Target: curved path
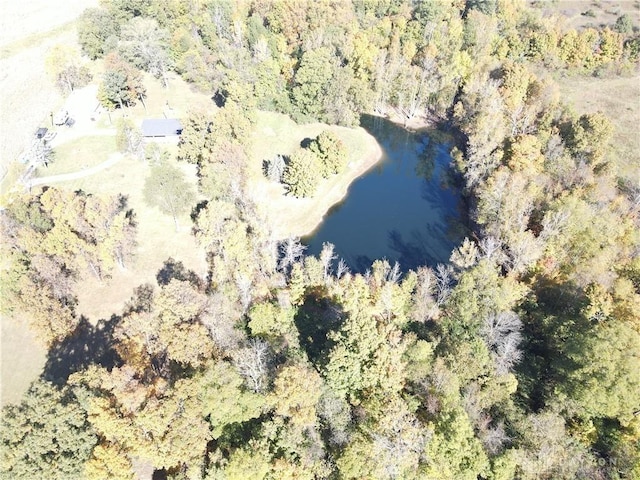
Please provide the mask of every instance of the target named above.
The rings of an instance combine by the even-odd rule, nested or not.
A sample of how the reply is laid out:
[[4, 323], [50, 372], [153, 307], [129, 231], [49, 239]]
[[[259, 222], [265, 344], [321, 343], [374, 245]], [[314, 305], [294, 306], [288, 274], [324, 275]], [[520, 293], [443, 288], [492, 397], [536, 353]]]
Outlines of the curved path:
[[93, 175], [94, 174], [106, 169], [118, 163], [124, 156], [120, 153], [115, 153], [110, 155], [107, 160], [93, 167], [78, 171], [69, 173], [50, 176], [30, 179], [26, 183], [27, 187], [31, 187], [40, 185], [53, 183], [74, 180]]

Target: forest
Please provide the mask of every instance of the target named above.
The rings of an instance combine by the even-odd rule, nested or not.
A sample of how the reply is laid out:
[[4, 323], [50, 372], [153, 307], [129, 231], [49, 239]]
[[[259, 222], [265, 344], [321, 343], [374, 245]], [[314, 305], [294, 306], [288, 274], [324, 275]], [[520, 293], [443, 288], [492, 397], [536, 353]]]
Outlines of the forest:
[[[606, 111], [578, 115], [560, 97], [553, 75], [624, 75], [638, 71], [640, 36], [623, 16], [612, 27], [576, 29], [517, 0], [197, 0], [104, 0], [81, 16], [77, 30], [84, 61], [104, 60], [98, 99], [113, 112], [145, 99], [141, 71], [168, 83], [172, 72], [215, 99], [219, 109], [194, 111], [185, 119], [177, 159], [197, 166], [198, 192], [189, 190], [153, 146], [140, 155], [153, 164], [154, 180], [143, 193], [169, 216], [189, 211], [193, 237], [206, 253], [208, 272], [204, 278], [170, 257], [159, 266], [155, 284], [140, 284], [124, 309], [92, 326], [78, 309], [77, 288], [89, 275], [103, 280], [134, 262], [138, 220], [125, 195], [106, 197], [50, 186], [17, 196], [0, 212], [3, 262], [0, 280], [3, 313], [21, 312], [49, 349], [75, 362], [46, 370], [17, 404], [2, 408], [0, 479], [134, 479], [140, 464], [152, 465], [155, 477], [175, 480], [322, 479], [638, 479], [640, 471], [640, 184], [620, 170], [626, 159], [612, 157], [609, 146], [613, 128]], [[381, 258], [364, 273], [352, 273], [327, 242], [319, 256], [307, 255], [299, 238], [278, 239], [247, 191], [246, 173], [250, 134], [258, 110], [278, 111], [301, 123], [357, 126], [363, 113], [411, 120], [425, 118], [452, 135], [452, 173], [468, 205], [469, 231], [448, 262], [405, 271]], [[287, 184], [292, 196], [312, 195], [319, 178], [337, 174], [344, 166], [342, 145], [330, 134], [321, 134], [291, 159], [275, 159], [265, 173]], [[77, 61], [57, 62], [61, 89], [85, 83], [87, 74]], [[134, 127], [120, 125], [118, 143], [133, 155], [143, 148]], [[80, 333], [90, 339], [83, 352], [72, 349]]]

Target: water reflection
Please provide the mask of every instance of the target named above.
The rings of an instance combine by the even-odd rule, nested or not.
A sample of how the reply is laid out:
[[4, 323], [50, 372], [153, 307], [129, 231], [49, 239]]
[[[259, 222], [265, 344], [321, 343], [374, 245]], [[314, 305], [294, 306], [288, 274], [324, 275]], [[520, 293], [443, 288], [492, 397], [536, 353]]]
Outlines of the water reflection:
[[336, 253], [344, 259], [353, 271], [364, 272], [375, 259], [386, 258], [392, 262], [397, 260], [403, 270], [414, 269], [423, 264], [434, 265], [448, 260], [452, 250], [462, 237], [460, 207], [461, 199], [458, 191], [450, 187], [447, 173], [451, 160], [441, 131], [410, 131], [379, 117], [363, 116], [361, 124], [381, 145], [384, 154], [379, 164], [353, 183], [345, 200], [331, 210], [325, 220], [311, 236], [303, 240], [308, 246], [307, 254], [319, 254], [323, 242], [332, 242], [336, 247]]

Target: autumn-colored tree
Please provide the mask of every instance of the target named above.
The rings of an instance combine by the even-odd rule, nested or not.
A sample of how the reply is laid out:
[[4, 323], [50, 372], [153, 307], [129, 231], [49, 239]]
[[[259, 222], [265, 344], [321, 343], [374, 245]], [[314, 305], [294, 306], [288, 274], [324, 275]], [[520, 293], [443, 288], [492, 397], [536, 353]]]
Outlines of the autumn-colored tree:
[[316, 424], [316, 409], [321, 393], [322, 381], [318, 373], [310, 367], [306, 368], [296, 365], [285, 367], [278, 373], [274, 382], [274, 400], [277, 414], [289, 419], [291, 423], [301, 428], [309, 428]]
[[213, 349], [213, 343], [202, 321], [208, 306], [208, 301], [205, 295], [198, 291], [198, 287], [187, 281], [172, 278], [167, 284], [162, 286], [157, 295], [152, 296], [148, 311], [132, 312], [125, 316], [115, 331], [116, 344], [115, 348], [128, 364], [140, 372], [148, 371], [154, 366], [161, 369], [169, 362], [176, 362], [183, 366], [197, 367], [211, 356]]
[[122, 197], [108, 198], [87, 195], [82, 192], [69, 192], [50, 188], [33, 196], [18, 197], [2, 214], [3, 244], [9, 264], [2, 271], [2, 283], [5, 309], [25, 312], [43, 340], [49, 344], [68, 335], [76, 326], [74, 286], [80, 276], [89, 272], [100, 279], [110, 275], [116, 265], [123, 269], [131, 256], [134, 244], [135, 227], [131, 213], [126, 207], [126, 199]]
[[146, 89], [143, 84], [140, 72], [134, 67], [127, 63], [115, 53], [110, 53], [105, 58], [105, 72], [98, 93], [98, 97], [102, 105], [111, 111], [117, 107], [122, 108], [132, 106], [139, 100], [144, 103], [144, 98], [146, 95]]
[[58, 44], [51, 48], [47, 54], [45, 62], [48, 71], [55, 81], [56, 85], [63, 93], [68, 94], [77, 88], [83, 87], [88, 84], [92, 77], [89, 69], [82, 61], [79, 51], [75, 48]]

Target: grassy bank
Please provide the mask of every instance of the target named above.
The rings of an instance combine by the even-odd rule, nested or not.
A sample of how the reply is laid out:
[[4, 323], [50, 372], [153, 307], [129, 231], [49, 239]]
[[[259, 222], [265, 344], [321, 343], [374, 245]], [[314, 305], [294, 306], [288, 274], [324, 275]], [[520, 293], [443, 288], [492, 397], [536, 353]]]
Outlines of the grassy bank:
[[[345, 197], [352, 182], [371, 168], [381, 158], [382, 152], [375, 138], [361, 128], [349, 128], [319, 124], [298, 125], [285, 115], [269, 112], [259, 112], [253, 140], [251, 173], [252, 191], [256, 203], [262, 208], [273, 228], [275, 236], [280, 239], [290, 236], [303, 236], [313, 231], [321, 222], [329, 209]], [[321, 181], [314, 197], [300, 199], [286, 195], [285, 186], [267, 180], [262, 173], [262, 161], [278, 155], [289, 155], [299, 148], [303, 140], [314, 138], [324, 130], [330, 130], [342, 140], [348, 152], [348, 165], [344, 172]]]

